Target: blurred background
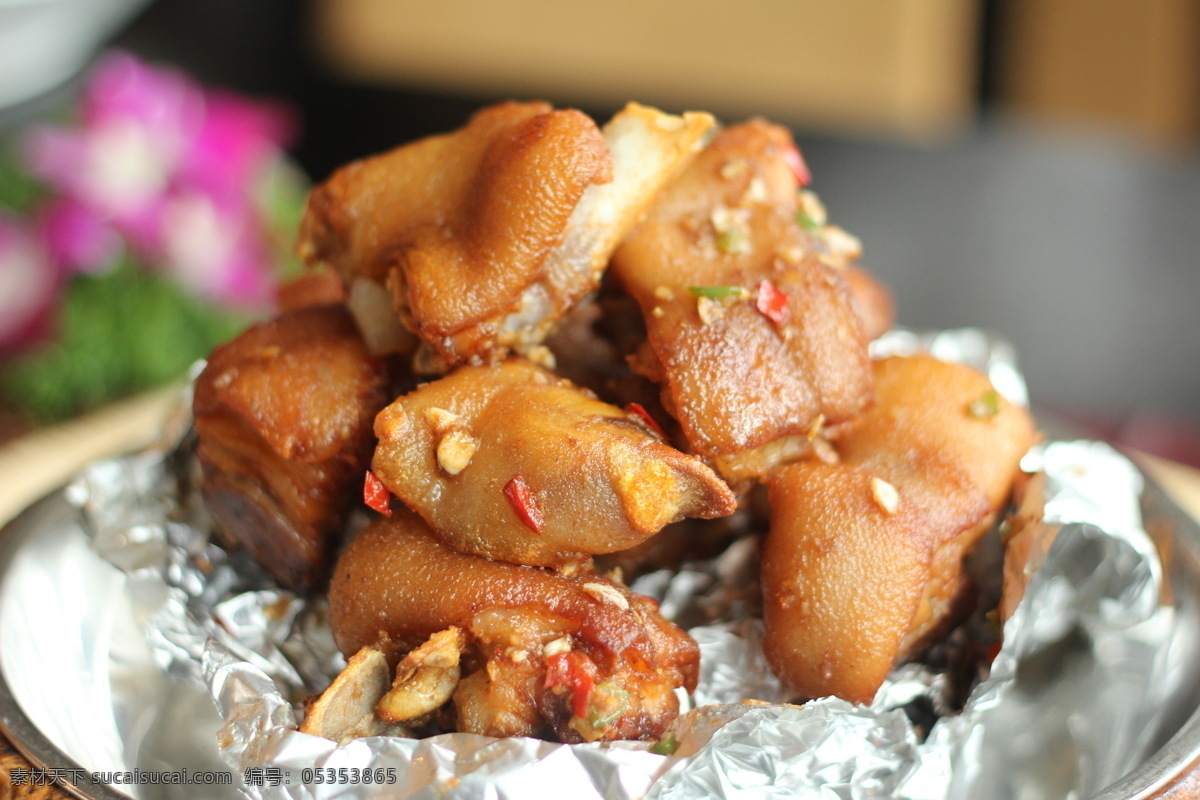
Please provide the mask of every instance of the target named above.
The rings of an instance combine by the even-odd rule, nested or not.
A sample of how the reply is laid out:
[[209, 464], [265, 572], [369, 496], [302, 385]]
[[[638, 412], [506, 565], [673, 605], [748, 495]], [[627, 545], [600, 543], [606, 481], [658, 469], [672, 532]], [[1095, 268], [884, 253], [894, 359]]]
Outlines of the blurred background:
[[[543, 98], [583, 109], [602, 120], [631, 98], [669, 110], [706, 109], [728, 122], [758, 114], [793, 127], [832, 220], [863, 239], [866, 264], [893, 289], [901, 325], [919, 328], [974, 326], [995, 330], [1015, 343], [1036, 404], [1069, 419], [1084, 431], [1191, 464], [1200, 464], [1200, 112], [1200, 4], [1190, 0], [889, 0], [759, 0], [753, 4], [694, 0], [609, 0], [600, 4], [546, 0], [399, 2], [384, 0], [0, 0], [0, 134], [13, 136], [53, 114], [75, 94], [98, 53], [115, 48], [247, 97], [284, 103], [290, 133], [277, 137], [301, 172], [316, 182], [347, 161], [416, 137], [457, 127], [479, 106], [504, 98]], [[13, 290], [0, 272], [0, 294]]]

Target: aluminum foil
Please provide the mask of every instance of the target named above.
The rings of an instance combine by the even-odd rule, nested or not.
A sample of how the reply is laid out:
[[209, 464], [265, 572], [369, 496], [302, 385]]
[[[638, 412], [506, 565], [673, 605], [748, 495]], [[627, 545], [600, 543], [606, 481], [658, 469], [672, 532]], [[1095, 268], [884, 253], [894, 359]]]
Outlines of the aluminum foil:
[[[632, 588], [660, 599], [664, 614], [681, 617], [702, 605], [707, 624], [690, 630], [702, 649], [702, 672], [692, 711], [681, 716], [669, 735], [675, 752], [661, 756], [644, 743], [574, 745], [451, 734], [420, 740], [378, 737], [337, 744], [295, 731], [301, 698], [324, 688], [344, 663], [331, 642], [322, 602], [306, 603], [270, 585], [253, 565], [209, 542], [204, 508], [189, 491], [190, 442], [95, 465], [71, 487], [70, 497], [82, 510], [96, 550], [129, 576], [145, 610], [147, 641], [163, 671], [204, 682], [225, 722], [217, 738], [222, 757], [237, 774], [263, 767], [265, 779], [241, 789], [255, 798], [540, 798], [653, 798], [760, 797], [1035, 798], [1086, 797], [1141, 763], [1158, 743], [1161, 713], [1198, 681], [1192, 664], [1200, 653], [1196, 613], [1164, 603], [1163, 567], [1138, 515], [1139, 474], [1121, 455], [1095, 442], [1047, 442], [1029, 454], [1022, 467], [1046, 474], [1046, 521], [1062, 528], [1016, 613], [1004, 627], [1004, 646], [960, 713], [946, 713], [944, 675], [917, 663], [898, 668], [869, 708], [830, 698], [797, 706], [766, 667], [759, 645], [762, 624], [746, 614], [755, 544], [745, 539], [716, 560], [643, 577]], [[923, 335], [899, 332], [876, 344], [875, 355], [924, 349], [986, 369], [1003, 395], [1025, 403], [1025, 388], [1009, 346], [977, 330]], [[384, 769], [386, 783], [302, 782], [313, 768]], [[944, 713], [931, 727], [914, 724], [916, 706]]]

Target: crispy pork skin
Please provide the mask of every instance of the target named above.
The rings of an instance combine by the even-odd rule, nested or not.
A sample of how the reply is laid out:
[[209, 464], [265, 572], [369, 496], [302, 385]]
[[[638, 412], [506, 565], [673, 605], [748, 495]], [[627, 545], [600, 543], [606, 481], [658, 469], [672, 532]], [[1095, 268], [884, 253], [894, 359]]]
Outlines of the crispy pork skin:
[[525, 361], [514, 359], [495, 366], [466, 366], [399, 399], [381, 412], [375, 424], [379, 442], [371, 467], [384, 486], [424, 517], [450, 545], [462, 551], [520, 564], [555, 566], [585, 560], [591, 555], [627, 549], [683, 517], [720, 517], [733, 512], [736, 502], [729, 488], [701, 460], [670, 447], [641, 416], [601, 402], [589, 393]]
[[333, 548], [356, 485], [360, 485], [374, 442], [371, 422], [387, 400], [385, 371], [368, 353], [349, 314], [339, 305], [305, 307], [256, 326], [215, 349], [195, 386], [194, 407], [198, 457], [203, 470], [203, 494], [219, 528], [252, 553], [259, 564], [285, 586], [299, 591], [311, 590], [323, 581], [331, 567]]

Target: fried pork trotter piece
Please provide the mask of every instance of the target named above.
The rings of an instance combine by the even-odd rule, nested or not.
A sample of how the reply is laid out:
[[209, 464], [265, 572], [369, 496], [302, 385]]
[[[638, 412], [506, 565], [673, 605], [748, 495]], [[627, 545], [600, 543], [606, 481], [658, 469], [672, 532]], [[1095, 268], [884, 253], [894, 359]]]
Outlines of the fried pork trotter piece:
[[327, 270], [308, 270], [297, 277], [282, 284], [277, 291], [277, 308], [280, 313], [312, 306], [343, 304], [347, 299], [345, 289], [339, 276]]
[[775, 672], [796, 691], [813, 697], [833, 694], [857, 702], [869, 702], [893, 664], [912, 655], [952, 619], [956, 599], [964, 586], [963, 557], [992, 523], [1009, 494], [1021, 458], [1034, 441], [1034, 426], [1027, 412], [999, 396], [985, 376], [968, 367], [921, 356], [886, 358], [874, 364], [876, 403], [836, 444], [843, 460], [839, 465], [795, 464], [780, 470], [771, 481], [772, 524], [764, 546], [764, 649]]
[[332, 547], [353, 492], [348, 487], [362, 480], [374, 440], [371, 422], [387, 401], [385, 371], [367, 353], [349, 314], [339, 305], [305, 307], [251, 328], [214, 350], [195, 387], [194, 407], [198, 457], [203, 470], [203, 495], [219, 527], [253, 554], [257, 562], [284, 586], [304, 593], [323, 580], [332, 564]]
[[683, 174], [666, 189], [646, 219], [615, 253], [611, 269], [618, 282], [638, 301], [645, 319], [649, 343], [632, 361], [635, 370], [662, 383], [665, 407], [678, 419], [693, 451], [712, 459], [726, 478], [758, 478], [782, 462], [799, 456], [822, 428], [852, 419], [870, 399], [870, 370], [862, 321], [855, 309], [838, 258], [839, 247], [857, 248], [857, 242], [847, 235], [818, 239], [798, 221], [797, 178], [793, 167], [799, 156], [786, 129], [757, 120], [722, 130]]
[[773, 523], [762, 549], [762, 580], [764, 588], [764, 652], [775, 674], [794, 690], [808, 697], [835, 695], [852, 702], [869, 703], [893, 665], [928, 580], [931, 555], [929, 536], [919, 511], [908, 498], [890, 512], [875, 499], [870, 472], [854, 465], [801, 462], [782, 467], [772, 479], [770, 495]]
[[809, 189], [801, 189], [797, 196], [796, 218], [810, 236], [819, 260], [843, 274], [850, 292], [853, 306], [862, 320], [867, 339], [873, 340], [889, 330], [894, 322], [894, 303], [889, 289], [857, 261], [863, 255], [860, 241], [839, 227], [828, 222], [826, 209], [817, 195]]
[[527, 362], [514, 359], [498, 365], [464, 367], [397, 400], [380, 413], [374, 426], [379, 440], [371, 468], [382, 483], [428, 521], [450, 545], [462, 551], [520, 564], [558, 566], [633, 546], [670, 523], [686, 517], [719, 517], [732, 513], [736, 502], [729, 488], [696, 457], [683, 454], [661, 441], [637, 415], [603, 403], [584, 391]]
[[891, 329], [895, 321], [894, 301], [888, 288], [865, 269], [855, 264], [848, 264], [843, 272], [849, 288], [855, 308], [863, 322], [866, 337], [870, 340], [874, 340]]
[[1017, 508], [1010, 518], [1007, 533], [1004, 539], [1004, 562], [1001, 600], [998, 610], [1001, 625], [1011, 618], [1024, 596], [1032, 577], [1044, 562], [1061, 528], [1061, 524], [1049, 523], [1044, 519], [1045, 497], [1045, 474], [1024, 475], [1018, 482], [1014, 491]]
[[680, 629], [660, 616], [651, 600], [587, 569], [569, 575], [546, 569], [503, 563], [458, 552], [442, 544], [424, 522], [407, 510], [398, 509], [391, 518], [379, 518], [357, 536], [340, 557], [330, 587], [329, 623], [339, 648], [348, 655], [383, 638], [416, 647], [437, 632], [456, 627], [468, 633], [470, 642], [462, 662], [462, 679], [453, 693], [459, 730], [493, 736], [554, 735], [565, 741], [658, 738], [679, 711], [675, 688], [694, 689], [699, 657], [697, 645]]
[[546, 103], [506, 103], [480, 111], [460, 131], [419, 141], [342, 168], [312, 193], [301, 227], [300, 252], [309, 263], [330, 263], [350, 285], [361, 278], [388, 289], [396, 312], [432, 351], [420, 359], [430, 371], [443, 371], [459, 363], [495, 361], [513, 350], [524, 353], [538, 345], [558, 319], [595, 287], [613, 249], [639, 219], [661, 186], [693, 156], [713, 122], [707, 114], [668, 115], [632, 103], [600, 132], [587, 116], [574, 110], [553, 110]]

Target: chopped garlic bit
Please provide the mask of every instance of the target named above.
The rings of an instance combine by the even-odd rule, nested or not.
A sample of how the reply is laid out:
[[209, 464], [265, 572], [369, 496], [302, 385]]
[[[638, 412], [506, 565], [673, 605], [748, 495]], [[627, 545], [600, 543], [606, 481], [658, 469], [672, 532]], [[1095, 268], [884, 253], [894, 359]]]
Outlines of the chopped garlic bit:
[[654, 297], [659, 300], [668, 301], [674, 299], [674, 291], [666, 286], [660, 285], [655, 288], [654, 293]]
[[778, 256], [787, 266], [796, 266], [802, 262], [804, 255], [804, 249], [798, 245], [791, 245], [779, 251]]
[[651, 309], [651, 314], [654, 318], [659, 319], [665, 317], [666, 312], [662, 307], [656, 305]]
[[769, 198], [765, 181], [760, 176], [756, 176], [750, 181], [742, 201], [744, 203], [766, 203]]
[[873, 498], [880, 508], [889, 515], [894, 514], [898, 508], [899, 500], [899, 495], [897, 489], [891, 484], [874, 476], [871, 480], [871, 489]]
[[438, 444], [436, 454], [439, 466], [450, 475], [458, 475], [469, 463], [479, 446], [479, 441], [471, 436], [464, 430], [459, 429], [450, 431], [444, 435]]
[[461, 678], [460, 659], [467, 645], [465, 634], [461, 629], [453, 626], [445, 630], [435, 633], [424, 643], [410, 653], [398, 664], [391, 690], [378, 701], [375, 711], [380, 720], [396, 723], [417, 720], [436, 710], [450, 700]]
[[656, 114], [653, 118], [654, 125], [661, 130], [668, 131], [675, 131], [682, 130], [688, 121], [682, 116], [667, 114]]
[[720, 170], [721, 177], [727, 180], [733, 180], [746, 172], [749, 168], [748, 162], [744, 159], [737, 158], [731, 159], [723, 164]]
[[706, 325], [711, 324], [725, 317], [725, 309], [722, 303], [707, 297], [702, 297], [697, 298], [697, 311], [702, 322]]
[[799, 207], [803, 214], [817, 226], [823, 226], [827, 224], [827, 212], [823, 204], [815, 193], [810, 190], [803, 189], [798, 192]]
[[719, 251], [728, 254], [746, 254], [751, 252], [751, 244], [748, 226], [749, 210], [744, 208], [732, 209], [723, 205], [718, 205], [712, 211], [710, 220], [716, 233], [716, 244]]
[[425, 410], [424, 414], [427, 421], [435, 433], [441, 434], [448, 430], [458, 423], [461, 418], [456, 414], [447, 410], [437, 407], [430, 407]]
[[581, 567], [581, 562], [573, 561], [558, 566], [554, 569], [557, 573], [565, 577], [572, 577], [580, 571]]
[[547, 658], [564, 653], [572, 651], [572, 646], [569, 638], [564, 636], [550, 641], [545, 644], [542, 651], [543, 656]]
[[822, 413], [817, 415], [808, 428], [806, 435], [811, 442], [822, 434], [826, 420], [826, 416]]
[[557, 366], [556, 358], [553, 352], [547, 347], [543, 345], [537, 345], [528, 349], [524, 354], [526, 358], [535, 364], [547, 370], [554, 370]]
[[831, 252], [849, 259], [856, 259], [862, 256], [862, 245], [860, 240], [854, 235], [835, 225], [826, 225], [821, 232], [821, 237]]
[[839, 463], [840, 457], [829, 441], [823, 438], [817, 438], [812, 441], [813, 452], [821, 462], [830, 465]]
[[628, 601], [622, 593], [616, 588], [608, 584], [596, 583], [587, 583], [582, 586], [582, 589], [598, 601], [616, 606], [626, 611], [630, 607]]

